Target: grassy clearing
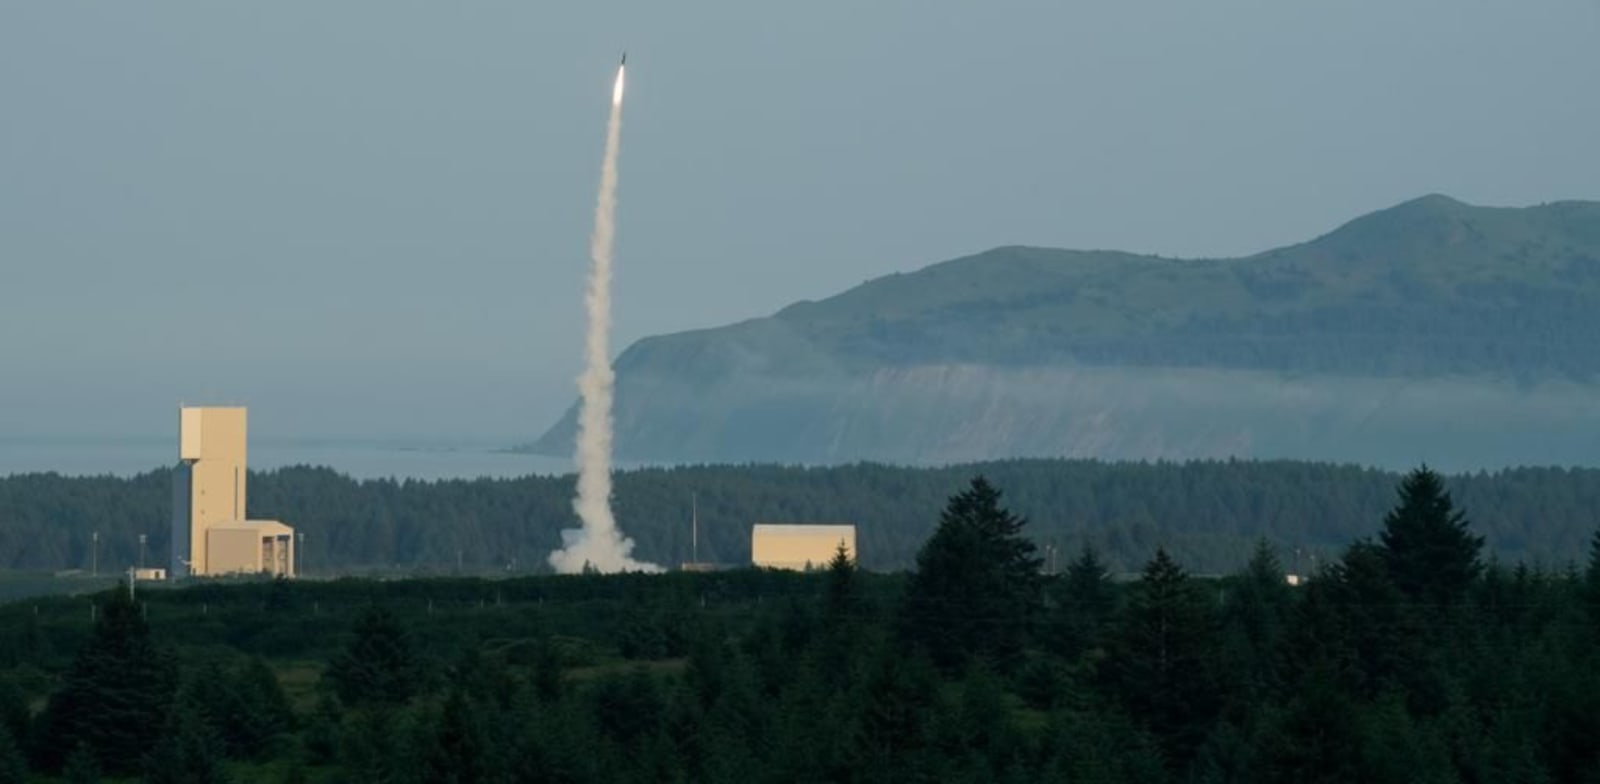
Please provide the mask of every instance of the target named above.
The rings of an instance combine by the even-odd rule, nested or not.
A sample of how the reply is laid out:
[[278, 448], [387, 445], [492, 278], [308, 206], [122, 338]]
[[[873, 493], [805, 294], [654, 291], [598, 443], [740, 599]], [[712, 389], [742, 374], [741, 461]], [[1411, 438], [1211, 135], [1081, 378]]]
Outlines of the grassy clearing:
[[274, 661], [269, 663], [293, 709], [299, 715], [309, 715], [315, 707], [318, 696], [318, 685], [325, 667], [324, 663], [311, 661], [287, 660], [289, 661]]
[[656, 676], [679, 676], [686, 670], [687, 661], [686, 657], [660, 660], [642, 660], [624, 661], [573, 668], [564, 671], [563, 676], [567, 680], [579, 682], [594, 680], [610, 675], [619, 675], [642, 669]]

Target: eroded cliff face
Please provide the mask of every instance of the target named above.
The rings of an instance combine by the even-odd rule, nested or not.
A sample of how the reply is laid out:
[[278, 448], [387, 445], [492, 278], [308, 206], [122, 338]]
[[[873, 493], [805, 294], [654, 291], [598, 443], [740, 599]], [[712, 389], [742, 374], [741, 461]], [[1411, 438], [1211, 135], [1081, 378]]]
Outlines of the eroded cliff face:
[[[836, 463], [862, 460], [920, 464], [1047, 456], [1158, 460], [1209, 457], [1297, 458], [1407, 467], [1423, 460], [1451, 471], [1523, 464], [1593, 464], [1600, 461], [1600, 388], [1561, 380], [1526, 386], [1484, 378], [1407, 379], [1305, 375], [1204, 369], [1071, 367], [1008, 368], [963, 364], [881, 368], [867, 373], [801, 379], [738, 373], [711, 381], [668, 374], [624, 374], [619, 385], [617, 423], [619, 458], [638, 461], [756, 461]], [[571, 448], [570, 416], [544, 436], [538, 447], [559, 454]]]

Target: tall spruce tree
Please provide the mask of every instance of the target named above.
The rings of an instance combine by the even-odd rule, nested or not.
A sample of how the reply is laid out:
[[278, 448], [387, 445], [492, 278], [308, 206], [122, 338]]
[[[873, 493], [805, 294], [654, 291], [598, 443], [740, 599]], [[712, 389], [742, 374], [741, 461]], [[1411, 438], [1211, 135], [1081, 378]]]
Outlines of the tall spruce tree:
[[1457, 604], [1463, 601], [1470, 586], [1482, 570], [1480, 555], [1485, 539], [1472, 535], [1464, 512], [1456, 510], [1440, 476], [1424, 465], [1406, 475], [1398, 489], [1399, 502], [1386, 516], [1380, 537], [1383, 555], [1390, 579], [1409, 600], [1427, 604]]
[[61, 689], [51, 696], [40, 720], [36, 753], [41, 767], [58, 771], [72, 750], [83, 743], [107, 773], [126, 774], [136, 770], [142, 757], [156, 743], [176, 688], [176, 669], [170, 657], [156, 646], [140, 611], [123, 588], [117, 588], [100, 604], [93, 632], [76, 657]]
[[1057, 591], [1052, 637], [1060, 653], [1072, 659], [1102, 643], [1105, 629], [1116, 608], [1116, 591], [1107, 568], [1091, 546], [1085, 545], [1076, 559], [1069, 565]]
[[1282, 566], [1273, 547], [1261, 539], [1243, 572], [1237, 576], [1230, 600], [1224, 608], [1225, 643], [1234, 666], [1230, 667], [1232, 679], [1247, 692], [1247, 699], [1253, 700], [1275, 682], [1281, 650], [1285, 640], [1293, 598]]
[[[856, 564], [841, 542], [828, 566], [826, 590], [823, 602], [822, 624], [810, 650], [814, 672], [831, 689], [843, 689], [848, 684], [856, 661], [863, 648], [863, 635], [872, 623], [865, 616], [865, 605]], [[785, 670], [793, 668], [784, 655], [778, 663]]]
[[199, 693], [190, 692], [181, 696], [175, 703], [162, 731], [162, 737], [143, 761], [146, 784], [223, 784], [229, 780], [223, 769], [224, 742], [205, 711], [207, 707], [199, 703]]
[[854, 620], [860, 609], [860, 588], [856, 564], [842, 540], [837, 547], [834, 555], [827, 565], [827, 581], [826, 600], [824, 610], [824, 621], [831, 624], [845, 624]]
[[492, 763], [500, 757], [491, 746], [488, 727], [484, 726], [482, 717], [460, 689], [452, 689], [437, 719], [431, 728], [431, 742], [422, 757], [421, 766], [424, 780], [441, 784], [473, 784], [491, 780]]
[[0, 677], [0, 730], [6, 730], [20, 747], [28, 736], [31, 718], [26, 698], [9, 677]]
[[852, 704], [854, 733], [843, 750], [848, 765], [859, 781], [898, 781], [940, 780], [929, 775], [926, 756], [927, 747], [933, 740], [933, 721], [940, 708], [937, 672], [924, 656], [907, 657], [887, 649], [881, 652]]
[[294, 727], [295, 719], [289, 701], [271, 668], [260, 657], [253, 657], [231, 676], [231, 692], [235, 695], [234, 710], [228, 718], [228, 725], [225, 731], [230, 749], [251, 758], [261, 758], [271, 751], [274, 741]]
[[101, 771], [93, 751], [86, 745], [80, 744], [68, 756], [62, 772], [62, 778], [68, 784], [98, 784], [101, 779]]
[[980, 475], [972, 480], [968, 489], [950, 498], [936, 530], [917, 555], [917, 569], [908, 584], [899, 626], [904, 640], [924, 647], [936, 663], [947, 669], [956, 668], [971, 655], [1007, 660], [1021, 652], [1042, 607], [1041, 559], [1035, 556], [1035, 546], [1020, 534], [1026, 522], [1000, 505], [1001, 492]]
[[1214, 620], [1210, 604], [1198, 586], [1164, 550], [1159, 548], [1131, 593], [1108, 667], [1111, 685], [1130, 714], [1147, 725], [1177, 770], [1186, 763], [1208, 730], [1219, 704], [1211, 660], [1215, 641]]
[[1381, 547], [1365, 539], [1349, 546], [1338, 561], [1329, 566], [1306, 587], [1290, 636], [1291, 664], [1301, 669], [1321, 660], [1338, 663], [1322, 675], [1344, 679], [1342, 686], [1373, 698], [1420, 656], [1410, 616], [1402, 611], [1403, 598], [1389, 576]]
[[373, 605], [363, 612], [354, 626], [354, 636], [338, 657], [331, 663], [326, 675], [331, 681], [341, 701], [352, 706], [372, 704], [393, 705], [406, 702], [416, 690], [418, 673], [414, 656], [407, 636], [397, 617], [391, 611]]
[[27, 766], [19, 744], [10, 729], [4, 725], [0, 725], [0, 782], [25, 782], [27, 777]]

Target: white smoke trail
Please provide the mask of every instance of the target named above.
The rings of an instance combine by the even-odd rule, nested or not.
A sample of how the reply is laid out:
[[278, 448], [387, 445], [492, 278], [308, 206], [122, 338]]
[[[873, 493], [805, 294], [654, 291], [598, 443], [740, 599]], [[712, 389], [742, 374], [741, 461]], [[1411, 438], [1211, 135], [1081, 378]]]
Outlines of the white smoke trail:
[[610, 364], [609, 334], [611, 323], [611, 278], [616, 202], [617, 167], [625, 67], [619, 67], [614, 88], [590, 249], [591, 267], [586, 296], [588, 329], [585, 347], [586, 368], [578, 380], [581, 395], [576, 450], [578, 481], [574, 507], [581, 521], [581, 528], [562, 530], [563, 548], [550, 553], [549, 562], [559, 573], [579, 573], [587, 567], [601, 572], [636, 571], [661, 571], [658, 565], [634, 560], [630, 555], [635, 544], [618, 530], [611, 508], [612, 407], [614, 374]]

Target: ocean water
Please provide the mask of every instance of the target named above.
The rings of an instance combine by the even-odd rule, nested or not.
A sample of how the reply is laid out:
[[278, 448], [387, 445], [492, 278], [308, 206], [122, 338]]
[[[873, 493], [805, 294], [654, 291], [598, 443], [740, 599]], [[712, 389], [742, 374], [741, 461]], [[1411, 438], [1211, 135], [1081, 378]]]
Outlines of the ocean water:
[[[358, 479], [385, 478], [435, 480], [443, 479], [504, 478], [531, 475], [559, 475], [573, 472], [572, 459], [505, 452], [507, 442], [468, 438], [384, 439], [339, 439], [251, 438], [247, 460], [254, 471], [293, 465], [325, 466]], [[103, 475], [130, 476], [177, 463], [176, 436], [168, 438], [0, 437], [0, 476], [38, 472], [53, 472], [65, 475]]]

